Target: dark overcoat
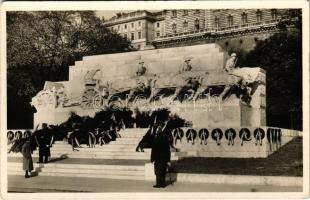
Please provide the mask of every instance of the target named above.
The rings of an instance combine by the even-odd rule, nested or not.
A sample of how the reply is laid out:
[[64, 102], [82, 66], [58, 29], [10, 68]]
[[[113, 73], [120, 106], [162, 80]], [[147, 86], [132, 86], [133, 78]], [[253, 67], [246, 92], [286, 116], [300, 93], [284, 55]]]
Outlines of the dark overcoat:
[[50, 147], [49, 146], [51, 142], [52, 138], [52, 136], [48, 129], [43, 129], [39, 131], [37, 135], [37, 139], [39, 144], [39, 155], [42, 156], [49, 156], [51, 155], [50, 151]]
[[33, 162], [31, 154], [31, 148], [30, 141], [26, 141], [22, 147], [21, 154], [22, 152], [23, 158], [23, 170], [25, 170], [32, 171], [33, 169]]
[[168, 137], [168, 136], [163, 133], [160, 133], [155, 135], [154, 140], [152, 145], [151, 158], [151, 162], [155, 162], [154, 164], [155, 174], [157, 175], [166, 173], [167, 163], [170, 162], [171, 155], [170, 154], [170, 141]]

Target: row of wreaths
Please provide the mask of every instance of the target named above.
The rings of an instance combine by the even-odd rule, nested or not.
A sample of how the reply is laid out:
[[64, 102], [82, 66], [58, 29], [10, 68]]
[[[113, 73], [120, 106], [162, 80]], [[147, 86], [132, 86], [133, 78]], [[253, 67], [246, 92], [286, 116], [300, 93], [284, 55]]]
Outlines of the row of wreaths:
[[[206, 128], [201, 128], [203, 129], [197, 130], [191, 128], [184, 130], [181, 128], [177, 128], [172, 131], [172, 136], [176, 139], [181, 139], [185, 136], [187, 140], [195, 140], [197, 137], [202, 140], [207, 140], [211, 133], [211, 138], [216, 141], [221, 140], [224, 135], [227, 140], [235, 139], [237, 135], [237, 131], [240, 139], [248, 141], [253, 137], [258, 140], [263, 140], [267, 134], [267, 139], [270, 144], [276, 142], [281, 141], [282, 131], [278, 128], [268, 128], [266, 132], [261, 128], [256, 128], [253, 132], [253, 136], [248, 128], [243, 128], [239, 130], [239, 132], [232, 128], [226, 129], [224, 132], [222, 129], [218, 128], [213, 129], [211, 132]], [[31, 135], [31, 130], [22, 131], [18, 130], [18, 131], [7, 131], [7, 137], [9, 141], [24, 138]]]
[[281, 141], [282, 132], [281, 129], [277, 128], [268, 128], [266, 132], [266, 134], [264, 129], [260, 128], [256, 128], [251, 135], [251, 131], [247, 128], [243, 128], [239, 130], [239, 132], [234, 129], [232, 128], [226, 129], [224, 132], [222, 129], [218, 128], [213, 129], [211, 132], [208, 129], [204, 128], [197, 130], [191, 128], [186, 130], [184, 130], [181, 128], [177, 128], [172, 131], [173, 138], [176, 139], [181, 139], [185, 136], [187, 140], [194, 140], [198, 137], [200, 139], [204, 140], [208, 139], [210, 135], [213, 140], [218, 141], [216, 140], [221, 140], [224, 135], [227, 140], [234, 139], [236, 138], [238, 132], [238, 135], [240, 139], [250, 141], [253, 135], [253, 138], [259, 140], [263, 140], [267, 134], [267, 139], [269, 143], [278, 142], [276, 141]]

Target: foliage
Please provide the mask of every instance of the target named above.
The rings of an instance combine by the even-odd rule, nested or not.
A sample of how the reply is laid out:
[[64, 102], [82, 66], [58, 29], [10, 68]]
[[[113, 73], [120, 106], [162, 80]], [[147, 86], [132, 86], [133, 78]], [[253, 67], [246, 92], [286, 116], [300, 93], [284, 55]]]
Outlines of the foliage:
[[69, 66], [74, 64], [75, 61], [80, 60], [84, 56], [100, 54], [123, 52], [131, 49], [129, 41], [116, 33], [108, 29], [103, 25], [103, 21], [95, 15], [93, 11], [46, 11], [42, 12], [7, 12], [7, 60], [8, 66], [7, 70], [8, 96], [8, 128], [24, 128], [33, 126], [27, 120], [33, 114], [29, 104], [30, 100], [38, 91], [42, 89], [45, 81], [60, 81], [68, 79], [68, 72]]
[[176, 114], [172, 114], [170, 110], [166, 108], [162, 108], [152, 111], [151, 110], [143, 111], [135, 110], [135, 114], [136, 122], [137, 127], [141, 127], [143, 128], [150, 127], [154, 122], [159, 123], [163, 123], [168, 120], [171, 126], [171, 128], [174, 128], [188, 126], [189, 122], [181, 118], [177, 115]]
[[238, 57], [237, 65], [241, 67], [260, 67], [266, 70], [266, 76], [267, 112], [266, 114], [268, 126], [273, 126], [293, 129], [302, 130], [302, 28], [302, 14], [300, 9], [289, 9], [282, 19], [280, 19], [278, 26], [280, 32], [276, 33], [270, 37], [264, 40], [257, 40], [255, 48], [251, 51], [247, 53], [242, 49], [235, 48], [227, 50], [230, 55], [233, 52], [237, 53]]
[[258, 41], [255, 49], [247, 54], [243, 65], [247, 66], [260, 67], [266, 70], [267, 87], [266, 91], [267, 97], [267, 125], [288, 128], [292, 128], [300, 130], [302, 129], [302, 40], [301, 33], [295, 30], [294, 32], [288, 31], [275, 34], [271, 37], [263, 41]]

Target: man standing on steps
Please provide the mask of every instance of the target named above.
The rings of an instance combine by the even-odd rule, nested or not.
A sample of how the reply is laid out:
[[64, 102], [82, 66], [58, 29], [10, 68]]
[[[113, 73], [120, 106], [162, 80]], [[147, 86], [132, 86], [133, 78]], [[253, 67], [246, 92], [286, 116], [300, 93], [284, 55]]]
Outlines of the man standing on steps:
[[165, 127], [166, 129], [167, 121], [164, 126], [161, 123], [157, 128], [152, 146], [151, 156], [151, 160], [152, 164], [154, 161], [154, 170], [156, 177], [156, 184], [152, 187], [159, 188], [163, 188], [166, 186], [165, 179], [166, 172], [167, 168], [170, 164], [170, 157], [171, 159], [170, 150], [170, 141], [167, 135], [164, 132]]
[[38, 131], [38, 133], [35, 138], [38, 146], [39, 148], [39, 163], [46, 163], [48, 162], [48, 158], [51, 156], [50, 149], [51, 146], [53, 142], [53, 136], [51, 135], [46, 123], [43, 123], [42, 125], [42, 129]]

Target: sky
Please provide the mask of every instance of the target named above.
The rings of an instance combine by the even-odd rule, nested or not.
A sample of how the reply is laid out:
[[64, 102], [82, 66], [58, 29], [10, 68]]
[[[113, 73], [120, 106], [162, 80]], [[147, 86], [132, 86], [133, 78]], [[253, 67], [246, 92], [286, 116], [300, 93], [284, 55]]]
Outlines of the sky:
[[131, 11], [117, 10], [106, 10], [104, 11], [96, 11], [97, 16], [101, 18], [102, 17], [103, 17], [107, 20], [116, 15], [116, 13], [121, 12], [129, 12]]
[[[116, 13], [121, 12], [125, 13], [127, 12], [131, 12], [135, 10], [102, 10], [100, 11], [96, 11], [97, 16], [101, 18], [102, 17], [106, 18], [104, 19], [107, 20], [116, 15]], [[147, 10], [150, 12], [155, 12], [159, 10], [157, 10]]]

